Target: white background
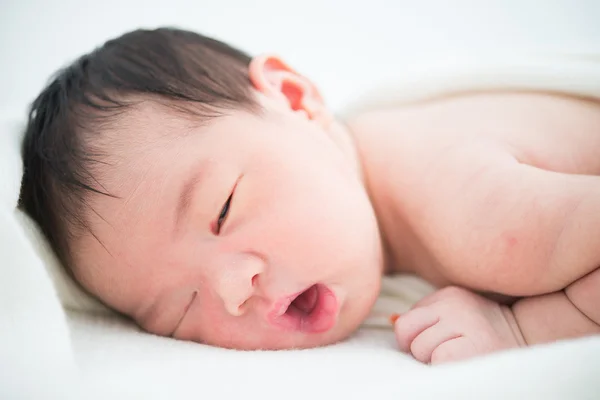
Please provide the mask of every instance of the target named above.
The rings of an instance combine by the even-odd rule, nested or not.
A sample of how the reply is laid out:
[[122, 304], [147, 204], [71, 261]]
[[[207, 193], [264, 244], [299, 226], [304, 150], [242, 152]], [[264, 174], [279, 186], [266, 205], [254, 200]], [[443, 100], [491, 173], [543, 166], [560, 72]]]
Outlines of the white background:
[[70, 0], [0, 0], [0, 77], [1, 81], [0, 114], [10, 113], [14, 116], [24, 116], [26, 107], [57, 69], [110, 38], [140, 27], [150, 28], [165, 25], [187, 28], [225, 40], [253, 54], [261, 52], [276, 52], [283, 56], [297, 69], [314, 80], [321, 88], [326, 99], [335, 107], [340, 106], [360, 89], [381, 78], [421, 64], [447, 62], [458, 58], [486, 56], [509, 52], [537, 51], [586, 53], [600, 50], [600, 0], [437, 0], [367, 0], [363, 1], [273, 0], [246, 1], [242, 0], [99, 0], [94, 2]]

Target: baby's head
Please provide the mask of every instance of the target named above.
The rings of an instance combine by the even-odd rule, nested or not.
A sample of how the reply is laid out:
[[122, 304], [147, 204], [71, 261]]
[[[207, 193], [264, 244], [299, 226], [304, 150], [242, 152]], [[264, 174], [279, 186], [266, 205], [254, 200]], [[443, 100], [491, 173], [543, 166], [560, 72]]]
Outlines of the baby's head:
[[132, 32], [108, 42], [60, 72], [33, 103], [23, 148], [24, 172], [20, 204], [39, 224], [62, 262], [83, 287], [113, 309], [132, 317], [143, 328], [152, 333], [238, 349], [272, 349], [313, 347], [335, 342], [350, 335], [367, 316], [377, 296], [382, 268], [382, 249], [375, 216], [361, 178], [357, 158], [348, 131], [332, 117], [314, 85], [273, 56], [251, 57], [222, 43], [194, 33], [171, 29]]

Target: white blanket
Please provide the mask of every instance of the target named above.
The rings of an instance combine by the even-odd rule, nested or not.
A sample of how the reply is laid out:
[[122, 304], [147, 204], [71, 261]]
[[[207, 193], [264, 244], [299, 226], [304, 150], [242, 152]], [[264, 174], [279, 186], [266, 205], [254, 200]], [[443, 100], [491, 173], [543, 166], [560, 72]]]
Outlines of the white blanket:
[[[392, 331], [385, 320], [391, 311], [403, 311], [432, 289], [424, 282], [409, 276], [385, 279], [382, 294], [370, 318], [352, 338], [337, 345], [312, 350], [269, 352], [239, 352], [157, 337], [140, 331], [131, 323], [110, 312], [79, 290], [57, 264], [44, 240], [29, 219], [15, 209], [21, 173], [19, 143], [22, 120], [3, 119], [0, 133], [0, 398], [150, 399], [167, 398], [287, 398], [386, 398], [537, 398], [591, 399], [600, 397], [600, 337], [573, 340], [512, 351], [439, 367], [426, 367], [397, 351]], [[395, 80], [363, 97], [362, 104], [354, 104], [348, 112], [434, 97], [458, 90], [478, 90], [500, 88], [543, 89], [580, 94], [600, 98], [600, 66], [598, 57], [550, 57], [546, 56], [464, 64], [438, 71], [434, 68]]]

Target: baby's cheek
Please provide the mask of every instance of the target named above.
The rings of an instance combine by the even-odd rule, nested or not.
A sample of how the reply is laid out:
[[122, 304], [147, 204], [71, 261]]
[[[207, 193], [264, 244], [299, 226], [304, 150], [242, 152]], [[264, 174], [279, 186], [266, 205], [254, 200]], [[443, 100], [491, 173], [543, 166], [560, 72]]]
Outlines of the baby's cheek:
[[208, 290], [200, 289], [196, 299], [185, 318], [178, 332], [177, 338], [221, 347], [239, 347], [238, 343], [244, 330], [241, 324], [245, 317], [235, 317], [228, 314], [222, 302], [218, 296], [213, 294]]
[[248, 349], [255, 349], [263, 338], [261, 333], [256, 330], [256, 324], [243, 317], [234, 317], [226, 314], [218, 315], [205, 315], [198, 323], [194, 333], [196, 338], [194, 341], [205, 344], [220, 347], [237, 349], [241, 350]]

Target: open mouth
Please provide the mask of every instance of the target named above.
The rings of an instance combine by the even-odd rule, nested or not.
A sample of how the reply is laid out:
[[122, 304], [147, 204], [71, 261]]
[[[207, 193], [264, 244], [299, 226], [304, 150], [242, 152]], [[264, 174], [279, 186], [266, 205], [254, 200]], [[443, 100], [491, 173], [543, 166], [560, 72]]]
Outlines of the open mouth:
[[322, 284], [316, 284], [309, 287], [303, 291], [284, 298], [278, 301], [273, 308], [268, 317], [270, 323], [282, 329], [300, 331], [310, 333], [322, 333], [332, 328], [335, 324], [338, 311], [338, 306], [335, 294], [326, 286]]
[[286, 310], [286, 314], [292, 314], [309, 315], [314, 309], [317, 303], [318, 297], [319, 295], [317, 285], [313, 285], [300, 294], [294, 299], [292, 301]]

